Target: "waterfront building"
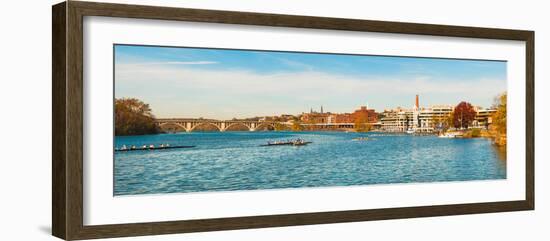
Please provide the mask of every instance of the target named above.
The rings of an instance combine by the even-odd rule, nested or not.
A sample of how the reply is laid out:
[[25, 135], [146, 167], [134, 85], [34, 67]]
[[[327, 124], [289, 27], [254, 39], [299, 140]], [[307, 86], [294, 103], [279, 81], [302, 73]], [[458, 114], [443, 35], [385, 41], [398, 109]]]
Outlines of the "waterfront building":
[[352, 122], [354, 122], [359, 119], [363, 120], [368, 123], [376, 123], [378, 120], [378, 115], [375, 111], [374, 109], [368, 109], [367, 106], [361, 106], [360, 109], [355, 110], [354, 112], [350, 114], [353, 120]]
[[[391, 132], [403, 132], [407, 131], [420, 132], [436, 132], [448, 127], [449, 123], [448, 122], [454, 110], [454, 106], [450, 105], [435, 105], [428, 108], [423, 108], [419, 106], [419, 98], [417, 94], [415, 104], [411, 109], [404, 109], [399, 107], [395, 109], [383, 110], [381, 121], [381, 130]], [[492, 116], [497, 110], [485, 109], [481, 107], [473, 107], [476, 112], [476, 117], [472, 124], [472, 128], [481, 128], [486, 129], [492, 120]]]
[[383, 131], [398, 132], [404, 132], [410, 130], [416, 132], [433, 132], [444, 127], [447, 120], [451, 114], [454, 108], [448, 105], [439, 105], [437, 106], [433, 106], [429, 108], [419, 108], [405, 109], [399, 108], [391, 110], [385, 110], [381, 119], [381, 127]]
[[364, 120], [365, 123], [376, 123], [378, 120], [378, 115], [374, 109], [370, 109], [366, 106], [362, 106], [358, 109], [351, 113], [339, 113], [323, 112], [323, 108], [321, 105], [321, 112], [310, 110], [310, 113], [302, 113], [301, 117], [301, 121], [305, 123], [328, 124], [354, 123], [358, 119]]
[[370, 109], [369, 110], [367, 106], [361, 106], [360, 108], [356, 110], [352, 113], [343, 113], [335, 114], [331, 115], [330, 122], [328, 123], [354, 123], [359, 119], [366, 123], [376, 123], [378, 120], [378, 115], [375, 111], [374, 109]]
[[436, 105], [429, 108], [424, 108], [419, 111], [418, 120], [419, 124], [415, 130], [419, 132], [432, 132], [441, 130], [448, 125], [448, 121], [454, 109], [454, 107], [450, 105]]
[[349, 113], [342, 113], [338, 114], [335, 114], [331, 115], [331, 122], [328, 123], [354, 123], [354, 119], [352, 115]]
[[382, 114], [383, 117], [380, 119], [381, 123], [381, 128], [383, 131], [394, 132], [405, 132], [409, 127], [411, 121], [412, 123], [412, 111], [408, 111], [399, 107], [395, 109], [384, 110]]
[[313, 108], [311, 108], [309, 113], [302, 113], [300, 117], [300, 120], [305, 123], [316, 124], [320, 124], [329, 123], [329, 116], [331, 116], [331, 112], [325, 113], [323, 112], [323, 107], [321, 106], [321, 112], [313, 111]]
[[485, 109], [481, 107], [474, 107], [476, 114], [475, 120], [472, 123], [474, 127], [488, 129], [489, 126], [492, 122], [492, 117], [496, 111], [495, 109]]
[[332, 114], [328, 113], [321, 113], [315, 112], [313, 113], [303, 113], [300, 118], [302, 122], [307, 123], [316, 123], [314, 124], [323, 123], [328, 123], [329, 117]]

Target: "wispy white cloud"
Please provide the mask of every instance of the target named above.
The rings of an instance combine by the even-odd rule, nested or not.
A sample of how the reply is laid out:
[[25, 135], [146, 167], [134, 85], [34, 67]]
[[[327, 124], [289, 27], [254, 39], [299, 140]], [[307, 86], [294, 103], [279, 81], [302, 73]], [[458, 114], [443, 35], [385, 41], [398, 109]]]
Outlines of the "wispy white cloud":
[[371, 78], [341, 75], [312, 71], [265, 74], [242, 70], [210, 70], [154, 64], [141, 68], [128, 64], [117, 64], [115, 82], [116, 89], [115, 93], [118, 97], [127, 96], [141, 98], [150, 103], [156, 115], [161, 117], [174, 116], [226, 118], [287, 113], [298, 113], [309, 110], [311, 106], [325, 105], [325, 109], [337, 112], [349, 112], [367, 101], [379, 110], [386, 108], [411, 105], [415, 94], [420, 94], [425, 98], [423, 104], [454, 104], [462, 100], [468, 100], [474, 104], [487, 106], [494, 96], [506, 89], [505, 80], [495, 79], [479, 79], [475, 81], [443, 81], [424, 76], [412, 76], [406, 79], [394, 78]]
[[160, 65], [205, 65], [218, 64], [218, 62], [214, 61], [168, 61], [164, 62], [148, 62], [140, 63], [126, 64], [124, 65], [131, 66], [141, 66]]
[[313, 71], [314, 69], [314, 67], [312, 65], [297, 61], [290, 60], [285, 58], [275, 58], [283, 64], [289, 67], [297, 69], [300, 69], [304, 71]]

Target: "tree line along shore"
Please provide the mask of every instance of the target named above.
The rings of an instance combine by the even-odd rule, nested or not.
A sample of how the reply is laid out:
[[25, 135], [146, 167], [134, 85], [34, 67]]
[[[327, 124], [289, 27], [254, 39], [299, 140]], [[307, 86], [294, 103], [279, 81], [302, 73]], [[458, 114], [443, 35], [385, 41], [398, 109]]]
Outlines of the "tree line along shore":
[[[496, 145], [502, 146], [506, 146], [506, 110], [507, 94], [503, 93], [495, 97], [493, 108], [497, 110], [492, 116], [492, 122], [486, 129], [472, 128], [470, 126], [475, 116], [475, 112], [470, 104], [466, 102], [462, 102], [457, 105], [452, 113], [446, 118], [441, 120], [442, 128], [437, 131], [439, 134], [452, 131], [461, 133], [462, 138], [474, 138], [481, 137], [493, 139]], [[149, 105], [138, 99], [134, 98], [117, 98], [115, 101], [115, 136], [142, 135], [164, 133], [162, 129], [155, 124], [155, 118]], [[298, 117], [291, 119], [292, 125], [287, 125], [279, 123], [275, 123], [272, 130], [277, 131], [321, 131], [313, 125], [303, 125], [308, 123], [303, 123]], [[353, 128], [346, 129], [346, 131], [361, 132], [378, 131], [373, 124], [362, 118], [357, 118], [353, 124]], [[341, 131], [343, 130], [330, 129], [327, 131]], [[207, 126], [201, 131], [209, 131]]]

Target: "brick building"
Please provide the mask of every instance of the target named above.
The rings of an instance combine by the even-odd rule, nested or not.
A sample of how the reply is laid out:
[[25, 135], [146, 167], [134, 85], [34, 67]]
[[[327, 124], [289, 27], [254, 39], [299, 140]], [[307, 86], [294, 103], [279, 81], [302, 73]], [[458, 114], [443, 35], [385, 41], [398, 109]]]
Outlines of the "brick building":
[[310, 111], [310, 113], [303, 113], [301, 116], [301, 120], [306, 123], [318, 123], [316, 124], [325, 123], [355, 123], [356, 120], [360, 119], [366, 123], [376, 123], [378, 120], [378, 116], [374, 109], [369, 109], [365, 106], [361, 106], [360, 108], [356, 110], [352, 113], [329, 113], [331, 112], [324, 113], [321, 107], [321, 112]]

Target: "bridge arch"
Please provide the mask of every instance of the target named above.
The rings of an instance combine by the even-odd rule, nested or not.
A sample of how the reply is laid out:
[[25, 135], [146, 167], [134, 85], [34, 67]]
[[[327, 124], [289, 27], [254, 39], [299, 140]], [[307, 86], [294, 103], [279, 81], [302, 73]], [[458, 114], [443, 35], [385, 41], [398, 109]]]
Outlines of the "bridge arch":
[[184, 132], [188, 131], [186, 127], [184, 125], [177, 123], [171, 122], [167, 122], [165, 123], [161, 123], [157, 126], [159, 126], [161, 130], [169, 132]]
[[241, 126], [239, 127], [245, 127], [246, 129], [246, 130], [250, 131], [252, 130], [250, 125], [249, 124], [241, 123], [235, 122], [237, 123], [231, 123], [227, 125], [223, 131], [232, 131], [232, 127], [233, 128]]
[[191, 132], [194, 131], [198, 128], [196, 127], [205, 127], [209, 126], [211, 127], [215, 127], [214, 129], [218, 131], [222, 131], [220, 127], [217, 125], [213, 123], [209, 122], [201, 122], [203, 123], [198, 123], [192, 127], [192, 128], [187, 131]]
[[254, 131], [258, 131], [267, 129], [268, 130], [275, 130], [275, 125], [272, 123], [265, 122], [258, 124], [254, 129]]

